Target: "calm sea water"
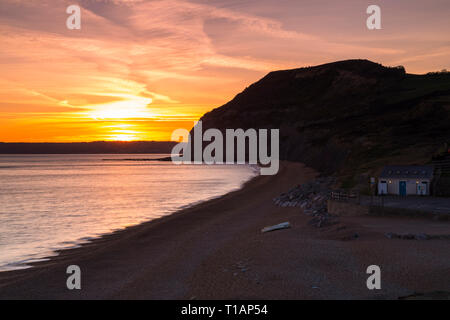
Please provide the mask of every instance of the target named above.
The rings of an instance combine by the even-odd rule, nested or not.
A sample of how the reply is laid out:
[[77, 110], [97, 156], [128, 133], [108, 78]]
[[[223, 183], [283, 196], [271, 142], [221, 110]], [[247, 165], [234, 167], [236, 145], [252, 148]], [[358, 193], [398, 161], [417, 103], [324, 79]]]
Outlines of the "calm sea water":
[[74, 247], [101, 235], [107, 233], [172, 213], [178, 209], [209, 199], [214, 198], [241, 187], [243, 183], [257, 174], [256, 170], [248, 166], [228, 165], [209, 166], [205, 165], [175, 165], [170, 162], [150, 161], [107, 161], [103, 159], [126, 159], [159, 158], [165, 155], [0, 155], [0, 271], [23, 268], [28, 268], [27, 264], [56, 254], [55, 250]]

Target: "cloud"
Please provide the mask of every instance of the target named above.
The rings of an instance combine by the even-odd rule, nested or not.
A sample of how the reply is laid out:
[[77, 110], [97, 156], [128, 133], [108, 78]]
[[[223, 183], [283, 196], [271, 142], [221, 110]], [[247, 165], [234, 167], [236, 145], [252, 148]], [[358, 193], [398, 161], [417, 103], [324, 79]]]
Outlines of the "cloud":
[[[366, 58], [390, 65], [404, 64], [408, 71], [425, 71], [449, 68], [448, 34], [450, 29], [446, 18], [449, 12], [437, 1], [428, 1], [426, 7], [418, 2], [399, 0], [381, 7], [390, 6], [383, 16], [383, 30], [371, 33], [365, 29], [365, 5], [356, 0], [346, 2], [290, 0], [260, 0], [256, 1], [202, 0], [1, 0], [0, 5], [0, 50], [2, 110], [15, 113], [30, 112], [24, 105], [31, 104], [34, 110], [40, 105], [52, 117], [56, 116], [49, 108], [71, 113], [84, 108], [132, 107], [148, 100], [152, 102], [139, 114], [152, 117], [156, 109], [166, 117], [182, 114], [189, 117], [198, 117], [204, 112], [223, 104], [246, 86], [272, 70], [292, 68], [351, 58]], [[64, 9], [77, 2], [82, 8], [82, 30], [67, 30], [65, 23], [68, 16]], [[429, 18], [433, 12], [436, 18], [419, 24], [422, 12]], [[405, 12], [401, 5], [410, 5], [412, 12]]]

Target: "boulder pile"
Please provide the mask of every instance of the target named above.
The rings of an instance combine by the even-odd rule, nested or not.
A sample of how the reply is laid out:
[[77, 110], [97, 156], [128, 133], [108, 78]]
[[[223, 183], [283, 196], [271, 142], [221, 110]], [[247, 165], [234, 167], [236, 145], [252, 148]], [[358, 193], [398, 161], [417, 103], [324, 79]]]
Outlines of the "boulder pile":
[[275, 204], [282, 207], [298, 207], [302, 208], [304, 213], [313, 217], [309, 223], [314, 226], [321, 227], [332, 225], [337, 223], [337, 219], [336, 216], [332, 215], [327, 212], [327, 200], [328, 200], [332, 185], [335, 181], [335, 179], [331, 177], [321, 177], [313, 181], [304, 184], [298, 185], [288, 191], [273, 199]]

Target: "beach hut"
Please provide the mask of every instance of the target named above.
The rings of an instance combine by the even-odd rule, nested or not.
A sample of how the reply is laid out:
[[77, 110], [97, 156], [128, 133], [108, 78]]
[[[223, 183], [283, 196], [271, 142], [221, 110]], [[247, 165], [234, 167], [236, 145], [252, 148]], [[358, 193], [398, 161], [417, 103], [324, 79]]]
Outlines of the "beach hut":
[[378, 178], [378, 195], [388, 194], [404, 196], [411, 195], [430, 195], [430, 187], [433, 176], [433, 166], [385, 166]]

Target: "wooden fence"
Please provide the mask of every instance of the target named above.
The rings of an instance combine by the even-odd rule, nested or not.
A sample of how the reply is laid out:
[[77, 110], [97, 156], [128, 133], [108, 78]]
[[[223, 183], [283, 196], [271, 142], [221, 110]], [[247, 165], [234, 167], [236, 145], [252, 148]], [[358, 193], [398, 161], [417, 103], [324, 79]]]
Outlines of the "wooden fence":
[[331, 191], [330, 195], [330, 199], [332, 200], [346, 202], [352, 202], [359, 203], [360, 196], [358, 191], [343, 191], [339, 190], [337, 191]]

